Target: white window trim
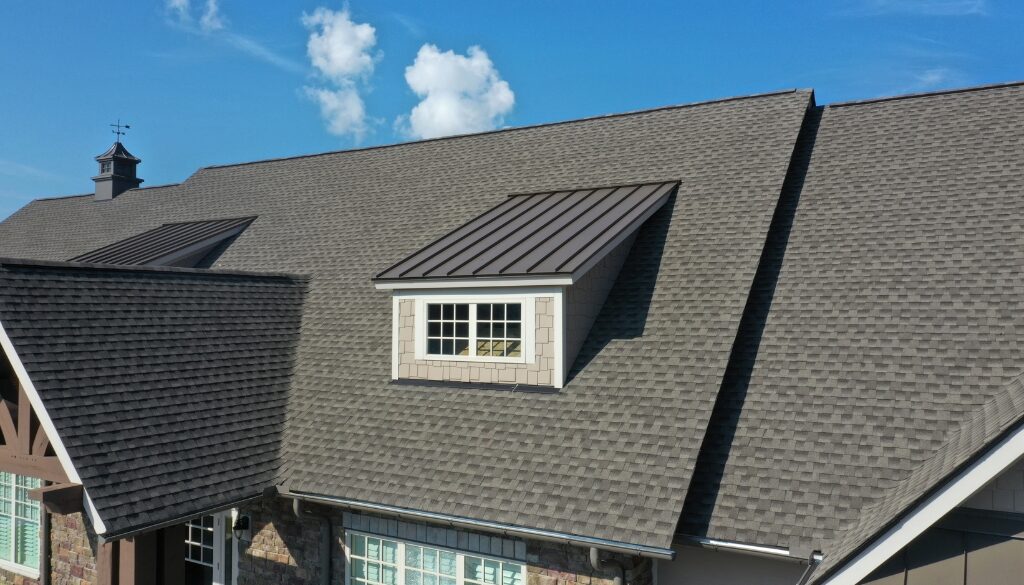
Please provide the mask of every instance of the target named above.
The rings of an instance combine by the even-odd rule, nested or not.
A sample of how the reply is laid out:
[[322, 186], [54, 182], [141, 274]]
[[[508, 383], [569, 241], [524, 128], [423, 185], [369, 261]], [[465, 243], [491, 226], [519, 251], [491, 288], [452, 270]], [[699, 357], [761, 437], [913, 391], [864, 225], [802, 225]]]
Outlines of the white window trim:
[[[449, 547], [409, 540], [367, 532], [346, 529], [344, 543], [345, 565], [345, 574], [344, 585], [360, 585], [351, 579], [351, 563], [352, 559], [351, 546], [351, 535], [358, 535], [366, 537], [392, 541], [398, 543], [398, 550], [396, 554], [396, 585], [405, 585], [405, 545], [410, 545], [440, 550], [456, 554], [456, 585], [466, 585], [464, 577], [464, 560], [466, 556], [504, 563], [513, 563], [520, 566], [521, 573], [520, 578], [522, 585], [527, 585], [528, 574], [526, 561], [462, 550]], [[499, 574], [497, 585], [501, 585], [501, 579]], [[476, 585], [474, 582], [468, 585]]]
[[[11, 489], [11, 537], [11, 554], [12, 558], [17, 558], [17, 553], [16, 544], [17, 540], [16, 535], [17, 520], [20, 518], [17, 515], [17, 480], [18, 474], [11, 473], [12, 480]], [[35, 579], [39, 578], [40, 572], [38, 567], [32, 567], [25, 565], [19, 564], [12, 560], [10, 561], [0, 559], [0, 569], [15, 573]], [[41, 504], [39, 504], [40, 518], [35, 521], [38, 525], [40, 538], [42, 535], [42, 514], [46, 513]], [[23, 475], [19, 477], [30, 477]]]
[[[535, 333], [536, 329], [536, 309], [534, 297], [509, 296], [477, 296], [470, 298], [454, 301], [447, 298], [418, 297], [415, 301], [415, 322], [414, 326], [415, 356], [416, 360], [427, 360], [488, 363], [536, 363]], [[427, 316], [426, 305], [431, 304], [470, 304], [469, 335], [469, 351], [476, 351], [476, 326], [475, 305], [495, 303], [521, 303], [521, 318], [522, 348], [520, 357], [483, 356], [473, 355], [444, 355], [430, 354], [426, 353], [427, 335]]]
[[[554, 388], [563, 388], [565, 373], [564, 339], [567, 333], [564, 319], [565, 288], [561, 286], [547, 287], [537, 287], [526, 289], [509, 286], [490, 289], [483, 295], [479, 289], [468, 288], [439, 290], [393, 290], [392, 357], [392, 379], [399, 380], [400, 352], [400, 301], [405, 300], [416, 300], [421, 299], [432, 302], [453, 303], [488, 298], [499, 299], [520, 298], [525, 299], [552, 298], [554, 303], [554, 363], [552, 378]], [[536, 357], [536, 347], [534, 341], [536, 330], [536, 314], [534, 306], [531, 315], [533, 327], [527, 329], [531, 337], [531, 347], [527, 348], [524, 338], [524, 355], [531, 354], [534, 361]], [[414, 320], [415, 331], [425, 330], [425, 323], [418, 326]], [[417, 350], [415, 359], [435, 359], [435, 357], [425, 358], [417, 357], [422, 353]], [[418, 336], [414, 330], [414, 345]], [[422, 310], [417, 312], [417, 316], [423, 314]]]

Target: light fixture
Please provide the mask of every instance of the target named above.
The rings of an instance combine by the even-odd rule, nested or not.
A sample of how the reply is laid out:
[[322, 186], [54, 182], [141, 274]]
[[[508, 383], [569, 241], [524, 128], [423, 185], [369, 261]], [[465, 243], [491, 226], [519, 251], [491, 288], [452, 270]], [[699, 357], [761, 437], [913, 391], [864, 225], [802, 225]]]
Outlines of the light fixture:
[[245, 515], [240, 515], [235, 520], [232, 527], [233, 533], [236, 539], [237, 540], [241, 540], [244, 534], [248, 532], [250, 528], [250, 517]]

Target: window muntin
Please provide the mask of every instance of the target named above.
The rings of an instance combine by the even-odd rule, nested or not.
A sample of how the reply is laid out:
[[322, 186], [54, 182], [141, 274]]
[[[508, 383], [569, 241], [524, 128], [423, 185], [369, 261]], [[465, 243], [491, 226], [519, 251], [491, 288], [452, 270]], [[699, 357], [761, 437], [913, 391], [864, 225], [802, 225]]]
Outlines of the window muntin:
[[470, 305], [465, 303], [429, 303], [427, 307], [427, 353], [434, 355], [469, 355], [470, 339]]
[[348, 585], [525, 585], [525, 567], [523, 563], [437, 547], [347, 531], [347, 566], [346, 575]]
[[213, 568], [214, 556], [214, 516], [207, 515], [189, 520], [186, 524], [187, 533], [185, 542], [186, 546], [186, 561]]
[[38, 502], [29, 498], [28, 492], [41, 486], [42, 482], [38, 479], [0, 471], [0, 560], [38, 572], [39, 562], [39, 539], [40, 507]]
[[497, 303], [426, 303], [426, 355], [431, 356], [467, 356], [491, 358], [521, 358], [523, 354], [523, 306], [521, 302]]
[[522, 307], [520, 303], [481, 303], [476, 305], [476, 355], [483, 356], [506, 357], [522, 357]]
[[112, 161], [104, 161], [100, 163], [100, 173], [110, 173], [112, 169]]

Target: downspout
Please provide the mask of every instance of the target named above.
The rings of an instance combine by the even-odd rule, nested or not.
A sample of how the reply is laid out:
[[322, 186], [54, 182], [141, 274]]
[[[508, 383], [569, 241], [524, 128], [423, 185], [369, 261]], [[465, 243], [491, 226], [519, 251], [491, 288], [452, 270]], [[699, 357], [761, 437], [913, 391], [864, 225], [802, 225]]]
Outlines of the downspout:
[[[330, 585], [332, 582], [332, 556], [331, 552], [332, 534], [332, 524], [328, 515], [309, 513], [308, 516], [312, 516], [320, 520], [320, 534], [319, 545], [320, 567], [319, 573], [320, 577], [320, 585]], [[298, 499], [293, 499], [293, 511], [296, 517], [300, 519], [304, 517], [302, 501]]]
[[589, 556], [592, 567], [597, 571], [604, 571], [610, 568], [617, 568], [619, 574], [615, 576], [613, 581], [614, 585], [624, 585], [626, 582], [626, 571], [635, 568], [635, 563], [631, 563], [629, 567], [624, 563], [615, 559], [600, 559], [600, 550], [596, 547], [590, 547], [590, 552]]
[[[40, 570], [39, 585], [50, 585], [51, 581], [51, 569], [52, 565], [51, 556], [51, 521], [50, 514], [40, 502]], [[46, 481], [42, 485], [47, 486], [52, 485], [52, 482]]]
[[807, 567], [799, 580], [797, 585], [806, 585], [810, 578], [814, 570], [821, 561], [822, 557], [816, 554], [812, 554]]
[[40, 570], [39, 585], [50, 585], [51, 581], [51, 529], [50, 514], [41, 506], [40, 525], [41, 540], [40, 545]]

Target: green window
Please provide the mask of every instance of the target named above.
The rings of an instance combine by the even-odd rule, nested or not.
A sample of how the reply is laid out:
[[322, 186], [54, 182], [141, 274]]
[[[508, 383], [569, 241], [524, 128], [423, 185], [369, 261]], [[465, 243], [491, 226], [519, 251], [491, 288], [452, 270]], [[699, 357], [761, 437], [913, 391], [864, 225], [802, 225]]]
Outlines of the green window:
[[35, 570], [39, 568], [39, 543], [40, 507], [38, 502], [28, 498], [28, 491], [42, 486], [39, 479], [4, 472], [0, 472], [0, 561], [4, 561]]

